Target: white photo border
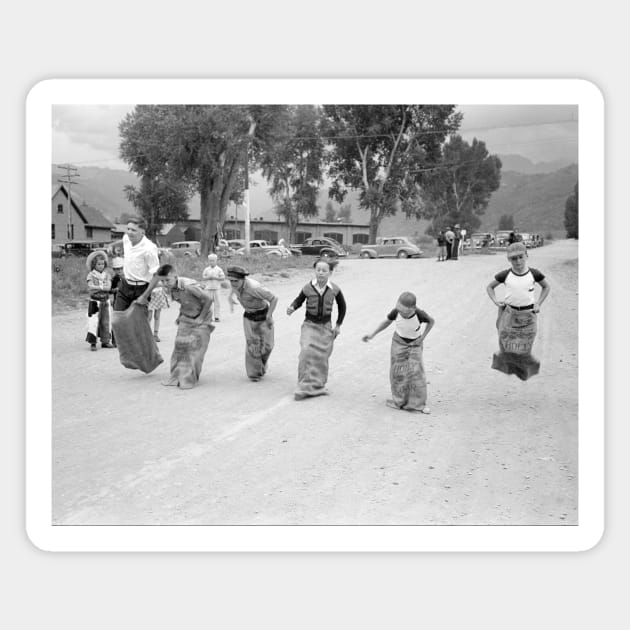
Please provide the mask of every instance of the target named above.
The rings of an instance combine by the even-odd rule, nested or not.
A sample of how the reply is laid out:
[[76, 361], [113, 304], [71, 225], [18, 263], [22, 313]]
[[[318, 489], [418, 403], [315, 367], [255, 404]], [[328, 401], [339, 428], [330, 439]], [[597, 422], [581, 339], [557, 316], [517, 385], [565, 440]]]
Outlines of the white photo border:
[[588, 321], [588, 334], [579, 334], [579, 524], [572, 526], [403, 526], [52, 526], [52, 422], [51, 319], [40, 315], [51, 312], [51, 291], [41, 290], [41, 262], [37, 256], [26, 256], [26, 287], [38, 286], [38, 291], [26, 291], [26, 529], [31, 542], [38, 548], [51, 551], [320, 551], [351, 552], [375, 551], [396, 552], [423, 551], [585, 551], [597, 545], [604, 531], [604, 98], [592, 82], [576, 79], [49, 79], [36, 84], [26, 98], [26, 236], [30, 251], [48, 252], [50, 238], [48, 224], [41, 221], [41, 209], [49, 207], [52, 142], [52, 106], [61, 104], [202, 103], [248, 104], [307, 103], [447, 103], [496, 105], [578, 105], [580, 202], [587, 211], [580, 214], [580, 233], [589, 235], [589, 246], [580, 251], [579, 292], [589, 300], [579, 300], [579, 323]]

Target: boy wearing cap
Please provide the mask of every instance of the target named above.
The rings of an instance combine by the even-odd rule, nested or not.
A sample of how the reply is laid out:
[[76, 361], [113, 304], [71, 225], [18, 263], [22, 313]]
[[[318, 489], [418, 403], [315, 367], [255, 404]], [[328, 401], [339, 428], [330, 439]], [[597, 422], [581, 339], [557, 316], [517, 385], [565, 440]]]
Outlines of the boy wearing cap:
[[[499, 332], [500, 353], [494, 353], [492, 367], [507, 374], [514, 374], [522, 380], [526, 380], [539, 372], [540, 363], [530, 354], [537, 331], [537, 315], [550, 290], [550, 286], [545, 277], [538, 269], [530, 268], [527, 263], [528, 256], [526, 246], [520, 241], [508, 246], [506, 252], [512, 268], [497, 273], [494, 279], [487, 287], [488, 296], [498, 308], [497, 328]], [[497, 299], [495, 289], [500, 285], [504, 285], [505, 292], [503, 299]], [[535, 287], [537, 283], [541, 289], [537, 299]]]
[[278, 298], [260, 283], [248, 277], [249, 273], [245, 268], [238, 266], [232, 266], [227, 268], [227, 276], [231, 286], [231, 292], [229, 296], [229, 304], [232, 312], [236, 299], [244, 308], [243, 320], [244, 332], [246, 340], [246, 371], [249, 378], [253, 381], [259, 381], [266, 372], [267, 363], [274, 345], [273, 313], [277, 305]]

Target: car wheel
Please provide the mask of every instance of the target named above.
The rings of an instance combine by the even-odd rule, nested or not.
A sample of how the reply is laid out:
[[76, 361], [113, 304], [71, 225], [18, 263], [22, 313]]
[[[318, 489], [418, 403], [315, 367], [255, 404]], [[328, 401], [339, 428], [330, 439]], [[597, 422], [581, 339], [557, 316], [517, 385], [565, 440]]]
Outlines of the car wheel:
[[320, 256], [323, 257], [331, 258], [336, 257], [336, 255], [334, 251], [330, 250], [323, 250], [320, 252]]
[[362, 252], [360, 255], [361, 258], [369, 259], [370, 258], [370, 254], [367, 252]]
[[400, 258], [409, 258], [409, 254], [406, 251], [402, 250], [398, 252], [397, 257]]

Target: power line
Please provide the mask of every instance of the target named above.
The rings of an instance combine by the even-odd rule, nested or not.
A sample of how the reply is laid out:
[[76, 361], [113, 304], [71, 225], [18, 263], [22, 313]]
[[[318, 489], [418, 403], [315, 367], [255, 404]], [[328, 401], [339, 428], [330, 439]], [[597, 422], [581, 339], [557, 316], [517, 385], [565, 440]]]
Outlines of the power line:
[[[535, 122], [536, 123], [518, 123], [496, 126], [480, 127], [463, 130], [459, 130], [460, 135], [463, 133], [468, 134], [474, 131], [480, 131], [498, 129], [519, 128], [561, 124], [570, 123], [577, 123], [578, 121], [574, 119], [560, 119], [562, 120]], [[317, 139], [328, 140], [347, 140], [384, 137], [389, 138], [394, 134], [351, 134], [339, 136], [296, 136], [289, 139], [292, 140], [313, 140]], [[97, 160], [88, 160], [75, 163], [79, 164], [85, 164], [96, 163], [120, 160], [119, 156]], [[444, 134], [446, 130], [429, 130], [418, 132], [415, 137], [426, 135], [439, 134]], [[135, 154], [129, 158], [145, 157], [147, 154]], [[509, 143], [518, 146], [524, 143]], [[566, 139], [567, 142], [576, 141], [571, 139]]]
[[80, 177], [77, 170], [79, 169], [68, 163], [63, 165], [58, 165], [58, 167], [66, 170], [66, 175], [61, 177], [57, 181], [67, 186], [67, 208], [68, 214], [67, 221], [67, 236], [68, 240], [73, 240], [74, 233], [71, 216], [71, 186], [79, 182], [73, 181], [72, 177]]

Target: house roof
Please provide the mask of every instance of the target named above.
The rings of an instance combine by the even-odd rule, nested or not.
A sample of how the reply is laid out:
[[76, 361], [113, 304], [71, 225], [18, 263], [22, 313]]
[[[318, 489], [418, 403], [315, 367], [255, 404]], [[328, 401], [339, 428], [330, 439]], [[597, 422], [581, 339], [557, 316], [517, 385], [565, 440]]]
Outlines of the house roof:
[[[114, 227], [113, 223], [108, 219], [96, 208], [87, 204], [78, 194], [72, 192], [72, 205], [83, 220], [86, 226], [111, 229]], [[64, 184], [53, 186], [52, 193], [53, 198], [60, 190], [67, 199], [68, 194]]]

